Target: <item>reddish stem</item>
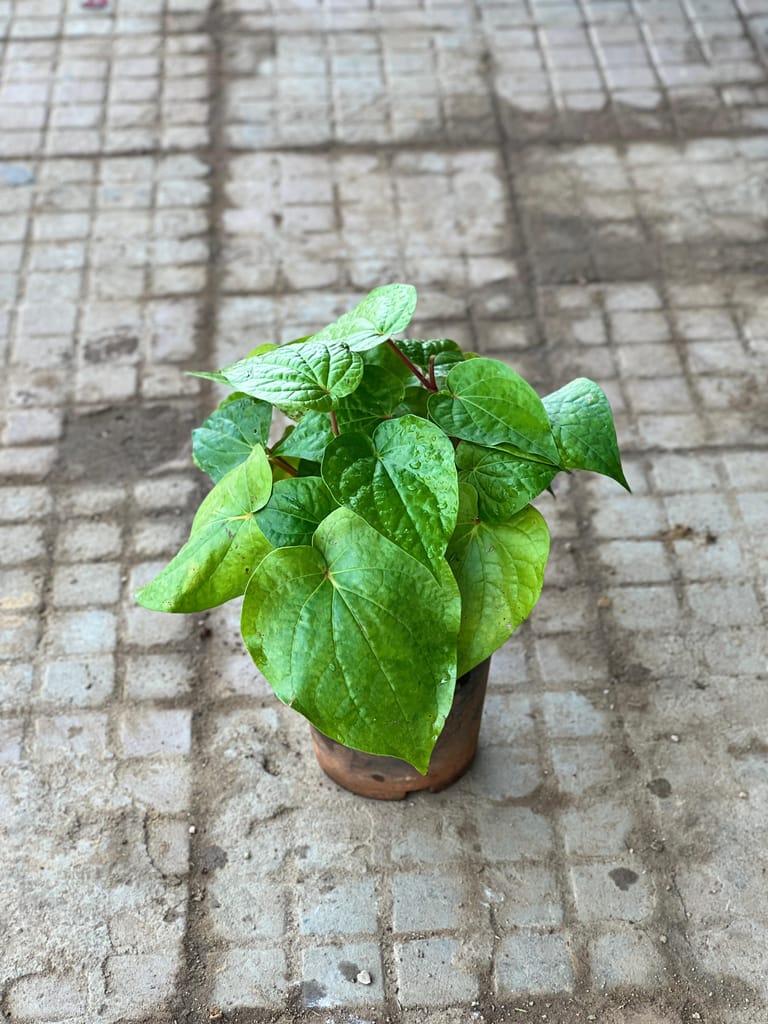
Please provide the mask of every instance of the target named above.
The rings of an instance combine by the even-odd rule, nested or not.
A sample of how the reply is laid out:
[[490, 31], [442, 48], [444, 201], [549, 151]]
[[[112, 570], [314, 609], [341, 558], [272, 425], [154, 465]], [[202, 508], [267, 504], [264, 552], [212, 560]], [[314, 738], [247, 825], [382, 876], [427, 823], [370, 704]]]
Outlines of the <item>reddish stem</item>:
[[433, 391], [437, 391], [437, 388], [423, 373], [397, 346], [391, 338], [385, 342], [397, 356], [401, 359], [427, 390]]
[[337, 420], [336, 415], [334, 410], [330, 410], [329, 414], [332, 431], [335, 437], [339, 435], [339, 429]]
[[298, 476], [298, 471], [285, 460], [278, 456], [270, 456], [270, 461], [276, 466], [278, 466], [291, 476], [296, 477]]

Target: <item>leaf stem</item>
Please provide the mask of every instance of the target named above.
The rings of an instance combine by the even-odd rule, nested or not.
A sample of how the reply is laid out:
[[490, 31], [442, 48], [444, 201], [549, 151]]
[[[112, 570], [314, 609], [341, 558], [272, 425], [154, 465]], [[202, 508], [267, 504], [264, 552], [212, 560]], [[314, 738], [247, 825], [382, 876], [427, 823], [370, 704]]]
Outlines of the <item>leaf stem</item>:
[[293, 467], [289, 463], [279, 456], [270, 455], [270, 461], [276, 466], [277, 466], [283, 470], [289, 475], [294, 477], [298, 477], [298, 470]]
[[330, 420], [332, 432], [335, 436], [339, 436], [339, 429], [337, 420], [336, 415], [334, 410], [330, 410], [329, 413]]
[[391, 349], [408, 367], [427, 390], [434, 392], [438, 390], [436, 384], [427, 377], [398, 347], [390, 337], [386, 343]]
[[435, 365], [435, 356], [434, 354], [430, 356], [428, 369], [430, 385], [434, 391], [438, 391], [435, 377], [435, 373], [434, 369]]

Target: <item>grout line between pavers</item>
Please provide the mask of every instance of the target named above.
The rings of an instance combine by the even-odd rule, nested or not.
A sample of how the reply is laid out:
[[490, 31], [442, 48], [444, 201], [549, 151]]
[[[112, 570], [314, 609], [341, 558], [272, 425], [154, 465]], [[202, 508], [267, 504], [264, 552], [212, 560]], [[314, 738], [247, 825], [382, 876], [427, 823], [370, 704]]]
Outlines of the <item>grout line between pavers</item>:
[[[189, 820], [197, 830], [196, 838], [190, 843], [186, 917], [181, 953], [182, 963], [173, 1002], [175, 1015], [188, 1020], [191, 1009], [201, 1011], [201, 1019], [207, 1018], [212, 1002], [213, 972], [208, 969], [209, 946], [202, 941], [207, 931], [205, 901], [195, 897], [204, 892], [206, 879], [201, 849], [205, 839], [208, 814], [202, 784], [207, 772], [209, 737], [206, 719], [210, 711], [210, 700], [203, 686], [210, 672], [209, 660], [202, 652], [191, 696], [192, 712], [192, 736], [189, 760], [191, 773], [191, 798]], [[211, 361], [215, 345], [222, 272], [220, 249], [223, 236], [222, 221], [228, 165], [228, 152], [223, 137], [224, 89], [223, 47], [218, 23], [221, 13], [220, 0], [214, 0], [208, 12], [205, 29], [212, 43], [208, 59], [208, 145], [198, 152], [209, 169], [210, 197], [208, 203], [208, 262], [198, 330], [197, 354], [204, 365]], [[200, 411], [210, 404], [212, 388], [206, 381], [196, 397]], [[156, 147], [152, 154], [173, 155]]]

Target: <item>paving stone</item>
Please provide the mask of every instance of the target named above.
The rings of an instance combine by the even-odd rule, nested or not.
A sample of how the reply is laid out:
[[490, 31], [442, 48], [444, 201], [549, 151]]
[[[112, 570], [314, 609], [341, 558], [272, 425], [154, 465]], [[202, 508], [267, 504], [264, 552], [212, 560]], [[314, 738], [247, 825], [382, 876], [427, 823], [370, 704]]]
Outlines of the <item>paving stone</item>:
[[87, 1010], [87, 980], [74, 974], [40, 973], [32, 973], [12, 983], [8, 997], [8, 1009], [13, 1016], [33, 1021], [60, 1020], [84, 1015]]
[[182, 709], [171, 709], [141, 708], [126, 712], [121, 721], [119, 730], [123, 755], [127, 757], [142, 757], [156, 754], [165, 755], [189, 754], [191, 745], [191, 711]]
[[147, 759], [139, 759], [126, 761], [118, 774], [121, 785], [128, 797], [138, 805], [163, 814], [179, 814], [189, 810], [191, 796], [191, 772], [188, 764], [175, 764], [166, 760], [159, 762], [154, 762]]
[[106, 1003], [109, 1013], [114, 1017], [163, 1012], [167, 1008], [174, 991], [174, 983], [180, 965], [178, 956], [165, 954], [126, 954], [108, 957], [105, 968], [106, 980]]
[[121, 531], [117, 524], [97, 522], [75, 523], [65, 528], [59, 539], [59, 556], [63, 560], [86, 561], [118, 555], [121, 549]]
[[547, 693], [542, 696], [542, 705], [546, 726], [552, 738], [588, 738], [600, 736], [606, 728], [605, 713], [599, 710], [585, 697], [576, 693]]
[[535, 864], [505, 865], [502, 871], [484, 872], [484, 886], [483, 893], [488, 905], [493, 907], [495, 920], [502, 929], [512, 930], [523, 927], [547, 927], [561, 925], [563, 917], [563, 904], [558, 883], [550, 866]]
[[49, 617], [48, 635], [51, 647], [51, 652], [54, 656], [67, 655], [94, 655], [108, 653], [114, 649], [116, 641], [116, 618], [113, 613], [105, 611], [86, 610], [74, 612], [57, 612]]
[[[368, 1006], [382, 1003], [384, 998], [380, 949], [377, 943], [348, 943], [338, 946], [324, 946], [305, 948], [302, 954], [302, 996], [304, 1007]], [[367, 971], [371, 981], [368, 986], [356, 981], [361, 971]]]
[[[266, 939], [280, 940], [284, 930], [285, 908], [285, 893], [283, 888], [276, 885], [260, 884], [249, 875], [239, 875], [234, 872], [219, 873], [207, 890], [210, 900], [210, 917], [214, 933], [227, 942], [245, 943]], [[342, 924], [338, 929], [326, 929], [342, 933], [353, 932], [358, 929], [346, 927]], [[221, 857], [220, 847], [212, 847], [211, 861]], [[373, 931], [375, 927], [363, 930]]]
[[500, 861], [510, 861], [545, 858], [551, 854], [553, 839], [551, 825], [544, 816], [536, 813], [525, 807], [505, 806], [481, 807], [477, 809], [478, 832], [480, 843], [484, 854], [489, 860]]
[[224, 954], [218, 954], [214, 971], [215, 982], [212, 999], [214, 1005], [223, 1010], [237, 1009], [242, 1007], [271, 1008], [283, 1006], [288, 990], [288, 970], [282, 949], [267, 949], [261, 950], [232, 948]]
[[570, 871], [578, 913], [582, 921], [618, 920], [632, 922], [638, 922], [646, 919], [653, 909], [652, 891], [645, 876], [621, 862], [607, 863], [571, 867]]
[[52, 510], [53, 504], [51, 492], [49, 488], [41, 486], [23, 486], [21, 487], [6, 487], [0, 488], [0, 519], [9, 522], [18, 521], [23, 522], [48, 516]]
[[303, 886], [300, 895], [299, 925], [302, 932], [309, 935], [350, 935], [358, 933], [374, 933], [377, 928], [377, 905], [373, 879], [364, 879], [316, 889], [311, 886]]
[[558, 777], [558, 785], [564, 792], [573, 795], [587, 794], [593, 787], [600, 792], [608, 786], [616, 783], [620, 776], [613, 762], [610, 751], [605, 749], [599, 742], [579, 740], [577, 741], [559, 741], [552, 745], [551, 754], [553, 765]]
[[130, 698], [141, 700], [156, 700], [169, 699], [182, 696], [189, 692], [194, 676], [193, 667], [188, 657], [182, 654], [155, 654], [130, 657], [126, 660], [125, 671], [125, 691]]
[[34, 682], [34, 665], [27, 663], [2, 663], [0, 667], [0, 700], [5, 708], [10, 709], [27, 706]]
[[185, 820], [165, 819], [150, 819], [147, 823], [147, 850], [152, 863], [165, 875], [184, 875], [189, 869], [189, 851], [190, 841], [189, 826]]
[[35, 526], [6, 526], [0, 528], [0, 565], [17, 565], [37, 559], [45, 554], [45, 544], [42, 529]]
[[432, 938], [395, 944], [395, 961], [397, 966], [398, 1000], [404, 1007], [417, 1005], [440, 1006], [470, 1002], [478, 997], [478, 979], [467, 965], [462, 965], [462, 944], [455, 939], [443, 938]]
[[545, 934], [522, 931], [502, 940], [495, 966], [495, 982], [500, 996], [508, 998], [513, 995], [541, 995], [547, 993], [568, 992], [573, 991], [574, 981], [573, 967], [567, 941], [559, 933]]
[[621, 856], [630, 846], [629, 837], [633, 825], [632, 816], [626, 807], [604, 801], [582, 808], [571, 808], [564, 813], [562, 821], [566, 851], [573, 856]]
[[503, 800], [526, 796], [534, 791], [541, 781], [541, 770], [535, 748], [528, 746], [517, 747], [496, 745], [490, 746], [482, 742], [470, 772], [464, 781], [462, 788], [466, 787], [478, 794], [494, 800]]
[[659, 941], [654, 942], [652, 936], [642, 931], [614, 930], [600, 935], [592, 944], [592, 960], [593, 986], [601, 991], [626, 985], [647, 986], [664, 983], [664, 962]]
[[24, 729], [24, 722], [20, 719], [5, 719], [0, 721], [0, 763], [9, 763], [21, 760]]
[[53, 604], [59, 607], [79, 607], [95, 605], [112, 605], [118, 601], [122, 585], [121, 566], [116, 563], [86, 563], [60, 565], [55, 571], [53, 583]]
[[110, 657], [97, 657], [84, 660], [76, 661], [60, 660], [52, 662], [46, 666], [42, 690], [42, 698], [53, 703], [77, 707], [98, 706], [106, 702], [113, 692], [115, 672], [114, 658]]
[[393, 927], [396, 932], [422, 932], [440, 929], [453, 929], [459, 927], [463, 907], [468, 897], [460, 880], [445, 873], [432, 872], [428, 873], [397, 873], [392, 880], [393, 910]]
[[35, 725], [35, 757], [42, 763], [64, 760], [73, 757], [90, 757], [96, 759], [105, 757], [108, 751], [107, 722], [106, 714], [94, 712], [80, 712], [82, 713], [37, 718]]
[[40, 629], [40, 623], [34, 618], [19, 614], [6, 614], [0, 614], [0, 659], [20, 659], [25, 660], [33, 657], [38, 644]]

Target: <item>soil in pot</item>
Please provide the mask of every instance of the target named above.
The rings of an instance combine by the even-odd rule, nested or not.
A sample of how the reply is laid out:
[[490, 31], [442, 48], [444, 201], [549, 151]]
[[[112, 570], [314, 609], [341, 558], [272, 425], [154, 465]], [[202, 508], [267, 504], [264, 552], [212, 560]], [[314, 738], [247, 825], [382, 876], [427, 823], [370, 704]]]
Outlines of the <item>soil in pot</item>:
[[471, 765], [476, 753], [490, 663], [490, 657], [457, 680], [453, 705], [434, 750], [427, 775], [421, 776], [413, 766], [397, 758], [369, 754], [346, 747], [327, 737], [311, 726], [311, 733], [316, 756], [322, 770], [340, 786], [362, 796], [384, 800], [401, 800], [410, 793], [422, 790], [437, 792], [446, 788], [463, 776]]

